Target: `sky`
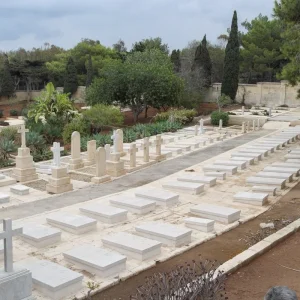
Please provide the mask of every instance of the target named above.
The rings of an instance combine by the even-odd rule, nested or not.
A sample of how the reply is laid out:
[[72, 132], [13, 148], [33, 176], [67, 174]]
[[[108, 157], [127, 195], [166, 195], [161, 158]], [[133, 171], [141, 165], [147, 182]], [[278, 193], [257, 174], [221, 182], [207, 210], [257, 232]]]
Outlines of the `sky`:
[[275, 0], [145, 0], [5, 0], [0, 0], [0, 51], [16, 50], [21, 47], [28, 49], [35, 47], [40, 47], [47, 42], [67, 49], [73, 47], [83, 38], [98, 40], [104, 45], [110, 47], [120, 39], [124, 40], [129, 50], [133, 43], [149, 37], [161, 37], [164, 43], [168, 44], [170, 49], [181, 49], [186, 46], [188, 42], [196, 39], [200, 40], [207, 33], [207, 39], [212, 42], [217, 42], [217, 37], [230, 27], [233, 11], [237, 9], [239, 24], [245, 20], [250, 20], [261, 14], [271, 16]]

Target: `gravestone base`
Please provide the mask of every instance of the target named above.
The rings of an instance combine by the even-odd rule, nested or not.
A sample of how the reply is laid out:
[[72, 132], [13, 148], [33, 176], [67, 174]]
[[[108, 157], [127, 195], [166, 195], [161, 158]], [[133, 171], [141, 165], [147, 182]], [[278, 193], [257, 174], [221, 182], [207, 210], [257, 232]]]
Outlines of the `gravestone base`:
[[15, 168], [14, 171], [14, 176], [17, 182], [26, 182], [31, 181], [38, 180], [38, 174], [36, 174], [36, 169], [34, 168], [27, 169], [23, 169]]
[[106, 164], [107, 171], [106, 169], [107, 174], [113, 177], [118, 177], [126, 174], [126, 172], [124, 168], [124, 162], [122, 161], [107, 161]]
[[167, 156], [166, 158], [166, 154], [157, 155], [155, 154], [150, 154], [150, 159], [156, 161], [156, 162], [160, 162], [166, 160]]
[[73, 190], [73, 186], [70, 182], [70, 178], [67, 173], [67, 168], [65, 167], [53, 167], [52, 170], [52, 176], [49, 180], [47, 185], [46, 186], [46, 191], [49, 193], [55, 194], [59, 194]]
[[93, 160], [87, 160], [87, 159], [83, 161], [85, 167], [93, 165], [95, 165], [95, 161]]
[[74, 170], [79, 169], [84, 167], [84, 164], [82, 159], [80, 158], [76, 158], [78, 159], [70, 159], [69, 164], [69, 170]]
[[111, 180], [111, 177], [108, 175], [103, 175], [105, 176], [97, 177], [93, 177], [91, 180], [92, 183], [98, 184]]
[[8, 273], [1, 269], [0, 270], [0, 299], [11, 300], [34, 300], [34, 297], [31, 296], [32, 292], [32, 277], [31, 272], [25, 269], [21, 268], [15, 268], [13, 272]]

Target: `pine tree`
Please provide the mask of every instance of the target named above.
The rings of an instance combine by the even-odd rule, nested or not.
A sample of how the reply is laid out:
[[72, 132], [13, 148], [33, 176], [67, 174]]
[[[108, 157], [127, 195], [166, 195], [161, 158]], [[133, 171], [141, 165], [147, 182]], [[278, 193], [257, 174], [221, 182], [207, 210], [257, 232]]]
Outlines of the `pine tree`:
[[13, 96], [15, 91], [14, 87], [14, 83], [10, 72], [10, 67], [7, 55], [4, 55], [4, 59], [2, 76], [1, 85], [1, 96], [4, 96], [9, 97]]
[[224, 94], [228, 96], [233, 100], [235, 100], [236, 95], [238, 87], [239, 77], [239, 67], [240, 51], [239, 38], [237, 18], [237, 13], [235, 10], [232, 21], [231, 29], [227, 45], [225, 50], [224, 69], [224, 73], [222, 85], [221, 90], [221, 94]]
[[74, 61], [72, 57], [69, 57], [66, 67], [66, 71], [64, 83], [64, 93], [70, 93], [70, 97], [77, 91], [78, 85], [77, 76], [77, 72], [76, 67]]
[[209, 52], [207, 48], [207, 47], [206, 34], [198, 47], [197, 48], [195, 54], [194, 62], [192, 66], [192, 72], [198, 72], [197, 76], [199, 80], [203, 81], [203, 87], [209, 87], [211, 84], [212, 68], [212, 64]]
[[93, 78], [93, 68], [91, 55], [90, 54], [87, 66], [87, 71], [86, 84], [86, 88], [87, 88], [91, 85]]
[[173, 50], [171, 54], [171, 57], [170, 58], [174, 66], [174, 71], [175, 73], [179, 73], [181, 69], [180, 51], [181, 50]]

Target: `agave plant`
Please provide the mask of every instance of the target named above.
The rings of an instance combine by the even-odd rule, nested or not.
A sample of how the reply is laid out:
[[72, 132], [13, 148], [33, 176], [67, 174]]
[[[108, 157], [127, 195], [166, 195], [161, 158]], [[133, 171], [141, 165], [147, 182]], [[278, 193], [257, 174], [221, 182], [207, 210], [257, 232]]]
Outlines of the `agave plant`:
[[16, 146], [14, 141], [12, 140], [10, 140], [6, 137], [4, 137], [0, 139], [0, 158], [5, 161], [9, 161], [9, 160], [11, 157], [11, 153], [13, 153], [17, 150], [17, 146]]

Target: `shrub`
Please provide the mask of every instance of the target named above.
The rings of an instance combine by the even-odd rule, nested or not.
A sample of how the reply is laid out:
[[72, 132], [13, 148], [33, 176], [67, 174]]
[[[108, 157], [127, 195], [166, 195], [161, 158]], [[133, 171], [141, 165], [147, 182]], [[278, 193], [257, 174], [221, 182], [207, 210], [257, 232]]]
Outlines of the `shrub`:
[[0, 126], [9, 126], [9, 123], [4, 121], [0, 121]]
[[169, 111], [157, 114], [154, 119], [155, 122], [168, 121], [166, 120], [182, 123], [180, 124], [185, 124], [190, 123], [197, 114], [196, 110], [192, 109], [188, 110], [189, 109], [182, 109], [180, 110], [169, 110]]
[[19, 114], [19, 112], [17, 110], [13, 109], [11, 110], [10, 111], [10, 116], [18, 116]]
[[286, 104], [281, 104], [283, 105], [279, 105], [278, 107], [290, 107]]
[[236, 115], [236, 113], [232, 112], [228, 112], [228, 115]]
[[0, 118], [2, 118], [4, 114], [3, 115], [3, 110], [0, 110]]
[[252, 112], [252, 115], [259, 115], [259, 113], [257, 112]]
[[10, 140], [6, 137], [2, 137], [0, 140], [0, 160], [5, 162], [6, 161], [10, 161], [11, 155], [11, 153], [13, 153], [17, 150], [17, 146], [16, 146], [14, 141], [12, 140]]
[[62, 134], [64, 143], [70, 143], [71, 139], [71, 136], [74, 131], [78, 131], [81, 135], [81, 136], [85, 136], [88, 135], [89, 131], [89, 126], [85, 119], [81, 117], [76, 117], [78, 118], [73, 119], [70, 123], [66, 124], [63, 130], [63, 132]]
[[211, 115], [211, 124], [214, 125], [218, 126], [219, 124], [219, 120], [222, 119], [223, 121], [223, 126], [227, 126], [228, 125], [229, 117], [228, 113], [224, 112], [214, 111]]
[[1, 133], [0, 131], [0, 136], [1, 138], [5, 138], [9, 140], [14, 141], [16, 140], [17, 136], [18, 133], [17, 128], [13, 127], [10, 127], [2, 129]]

